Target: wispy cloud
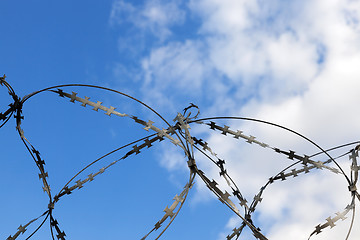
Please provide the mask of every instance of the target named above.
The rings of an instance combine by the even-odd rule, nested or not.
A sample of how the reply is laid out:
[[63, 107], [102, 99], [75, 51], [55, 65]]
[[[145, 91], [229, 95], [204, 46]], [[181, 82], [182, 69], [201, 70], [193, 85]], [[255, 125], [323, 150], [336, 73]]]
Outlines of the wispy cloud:
[[175, 0], [171, 1], [167, 1], [155, 0], [148, 1], [143, 5], [134, 5], [130, 3], [126, 2], [122, 0], [118, 0], [113, 3], [112, 10], [110, 16], [110, 24], [114, 25], [119, 24], [131, 24], [137, 28], [145, 32], [150, 32], [159, 39], [164, 40], [172, 34], [170, 28], [170, 27], [178, 25], [183, 23], [185, 19], [185, 11], [179, 8], [180, 2]]

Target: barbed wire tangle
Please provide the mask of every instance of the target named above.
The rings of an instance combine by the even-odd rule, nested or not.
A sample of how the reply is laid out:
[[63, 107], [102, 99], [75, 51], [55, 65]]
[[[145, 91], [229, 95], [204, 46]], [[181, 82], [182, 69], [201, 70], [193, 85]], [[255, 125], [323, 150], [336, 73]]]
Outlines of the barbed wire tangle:
[[[263, 193], [270, 185], [321, 169], [331, 173], [343, 175], [346, 181], [350, 195], [350, 200], [343, 209], [316, 226], [314, 231], [310, 233], [308, 239], [326, 229], [335, 227], [337, 222], [346, 219], [350, 213], [352, 214], [346, 239], [350, 236], [354, 224], [355, 206], [360, 197], [357, 187], [359, 167], [358, 160], [360, 141], [349, 143], [326, 150], [322, 148], [310, 139], [293, 130], [277, 124], [257, 119], [238, 117], [211, 117], [199, 119], [200, 110], [196, 105], [192, 104], [176, 115], [171, 124], [152, 108], [138, 99], [116, 90], [99, 86], [80, 84], [70, 84], [54, 86], [34, 92], [21, 98], [16, 93], [4, 76], [0, 78], [0, 85], [6, 88], [12, 101], [4, 112], [0, 112], [0, 129], [14, 116], [16, 123], [16, 129], [24, 145], [38, 170], [38, 175], [44, 192], [49, 200], [46, 210], [26, 223], [20, 225], [15, 232], [5, 239], [14, 240], [25, 236], [25, 239], [31, 239], [47, 221], [50, 226], [51, 238], [63, 240], [67, 238], [65, 231], [55, 217], [54, 210], [62, 198], [86, 186], [100, 175], [110, 170], [112, 166], [129, 157], [137, 155], [161, 141], [166, 140], [182, 150], [186, 157], [189, 171], [189, 177], [181, 192], [175, 195], [169, 205], [165, 207], [161, 218], [156, 221], [150, 231], [140, 239], [145, 240], [152, 234], [156, 235], [155, 239], [159, 239], [172, 223], [182, 208], [193, 185], [196, 176], [203, 181], [209, 190], [241, 220], [241, 224], [235, 228], [227, 235], [226, 240], [239, 239], [244, 229], [248, 228], [256, 239], [265, 240], [269, 239], [261, 231], [259, 223], [252, 218], [258, 206], [263, 200]], [[149, 135], [126, 144], [104, 155], [90, 163], [78, 172], [57, 192], [51, 189], [48, 178], [51, 173], [46, 172], [45, 162], [37, 148], [32, 144], [21, 126], [24, 120], [23, 111], [25, 104], [30, 98], [44, 92], [48, 92], [83, 107], [112, 116], [129, 119], [143, 128]], [[250, 200], [245, 197], [229, 173], [224, 160], [211, 148], [209, 143], [192, 135], [189, 127], [194, 124], [202, 125], [222, 135], [260, 147], [287, 157], [292, 162], [286, 168], [274, 175], [262, 186], [257, 194]], [[242, 131], [217, 123], [221, 120], [236, 120], [249, 121], [275, 127], [289, 132], [307, 141], [317, 148], [318, 152], [312, 155], [299, 155], [292, 150], [286, 151], [261, 141], [254, 136], [246, 134]], [[134, 115], [118, 111], [116, 107], [103, 105], [101, 101], [86, 97], [81, 97], [78, 93], [67, 91], [67, 87], [93, 88], [118, 94], [145, 107], [160, 118], [167, 127], [163, 128], [157, 127], [155, 122], [151, 120], [146, 121]], [[220, 177], [224, 180], [231, 191], [227, 191], [213, 179], [209, 178], [203, 170], [199, 168], [195, 158], [196, 152], [202, 155], [217, 167]], [[83, 179], [76, 179], [80, 174], [106, 157], [122, 149], [129, 149], [122, 157], [104, 166], [97, 171], [89, 174]], [[351, 171], [348, 175], [337, 162], [337, 159], [344, 156], [349, 156]], [[336, 149], [341, 149], [349, 146], [353, 146], [351, 150], [346, 152], [335, 158], [328, 153]], [[325, 161], [315, 161], [314, 157], [321, 154], [327, 157]], [[28, 235], [24, 235], [30, 225], [35, 225], [35, 230]], [[334, 167], [329, 165], [333, 163]]]

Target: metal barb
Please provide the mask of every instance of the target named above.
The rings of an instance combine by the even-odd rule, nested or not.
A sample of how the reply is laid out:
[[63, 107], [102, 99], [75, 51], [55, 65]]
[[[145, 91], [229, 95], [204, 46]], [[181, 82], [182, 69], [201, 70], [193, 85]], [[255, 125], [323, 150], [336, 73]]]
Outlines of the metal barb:
[[[51, 228], [51, 235], [54, 240], [54, 229], [57, 240], [65, 240], [66, 235], [64, 231], [60, 229], [58, 221], [53, 217], [53, 211], [60, 200], [65, 196], [71, 198], [74, 191], [85, 188], [91, 182], [96, 180], [102, 174], [108, 172], [111, 167], [123, 160], [140, 155], [146, 150], [164, 140], [176, 146], [184, 152], [189, 169], [190, 177], [180, 194], [176, 194], [171, 204], [165, 206], [162, 213], [153, 227], [142, 239], [145, 239], [156, 230], [163, 229], [156, 239], [160, 238], [174, 220], [180, 211], [194, 183], [195, 176], [199, 177], [212, 193], [237, 216], [242, 220], [240, 227], [233, 229], [226, 239], [238, 239], [246, 226], [256, 239], [264, 240], [268, 239], [262, 233], [257, 222], [253, 221], [252, 216], [258, 205], [267, 200], [264, 192], [269, 185], [279, 182], [301, 177], [317, 170], [325, 170], [337, 174], [343, 174], [349, 184], [348, 189], [351, 195], [352, 201], [342, 212], [336, 212], [334, 216], [327, 217], [325, 222], [316, 226], [314, 231], [310, 234], [309, 238], [322, 232], [327, 228], [331, 229], [337, 226], [338, 220], [347, 220], [347, 214], [355, 209], [356, 198], [360, 201], [360, 195], [357, 189], [357, 184], [359, 171], [358, 158], [360, 146], [359, 142], [354, 142], [358, 145], [348, 153], [351, 164], [350, 169], [350, 178], [331, 155], [329, 155], [329, 151], [349, 145], [347, 144], [325, 150], [311, 140], [291, 129], [272, 123], [256, 119], [236, 117], [218, 117], [198, 119], [200, 112], [199, 107], [192, 103], [174, 118], [175, 125], [169, 124], [161, 115], [144, 103], [139, 100], [121, 92], [104, 87], [78, 84], [72, 84], [50, 87], [27, 95], [23, 98], [18, 97], [6, 79], [5, 73], [0, 79], [0, 85], [6, 87], [13, 101], [9, 106], [8, 110], [0, 114], [1, 128], [13, 115], [16, 122], [16, 130], [39, 171], [37, 174], [42, 183], [42, 188], [49, 198], [49, 202], [46, 207], [47, 211], [37, 218], [33, 219], [24, 225], [20, 224], [15, 234], [9, 236], [6, 240], [13, 240], [24, 234], [28, 234], [28, 227], [42, 217], [45, 218], [35, 231], [26, 238], [29, 239], [42, 227], [45, 221], [49, 220]], [[141, 125], [144, 130], [153, 134], [122, 146], [102, 156], [89, 164], [72, 177], [54, 197], [48, 181], [50, 173], [44, 169], [46, 164], [40, 153], [25, 136], [22, 124], [24, 117], [22, 112], [25, 102], [32, 97], [46, 91], [56, 93], [60, 97], [83, 107], [88, 107], [97, 112], [101, 112], [110, 117], [114, 116], [130, 118], [137, 124]], [[206, 125], [211, 129], [225, 137], [230, 137], [237, 140], [241, 139], [250, 144], [273, 150], [291, 161], [289, 166], [270, 178], [267, 182], [254, 197], [250, 205], [247, 201], [233, 179], [230, 175], [232, 169], [227, 168], [226, 161], [215, 152], [214, 146], [210, 147], [209, 143], [192, 135], [191, 123]], [[225, 119], [251, 121], [271, 125], [290, 132], [306, 140], [318, 148], [322, 152], [312, 155], [300, 155], [292, 150], [286, 151], [263, 142], [259, 141], [257, 137], [245, 134], [240, 130], [233, 130], [227, 125], [219, 125], [216, 120]], [[61, 88], [66, 87], [90, 87], [119, 94], [137, 102], [156, 114], [168, 127], [161, 128], [152, 120], [145, 121], [136, 116], [118, 112], [116, 106], [105, 107], [101, 101], [91, 101], [89, 97], [79, 97], [77, 92], [68, 93]], [[219, 176], [226, 182], [225, 186], [210, 178], [197, 166], [195, 149], [218, 168]], [[75, 179], [89, 169], [93, 164], [122, 149], [127, 149], [121, 158], [106, 164], [98, 170], [88, 173], [81, 179]], [[322, 154], [326, 155], [327, 161], [314, 161], [314, 156]], [[331, 167], [328, 163], [334, 163], [337, 167]], [[196, 114], [192, 116], [191, 110], [196, 110]], [[351, 224], [352, 227], [354, 216], [354, 212]], [[241, 214], [239, 209], [244, 210]]]

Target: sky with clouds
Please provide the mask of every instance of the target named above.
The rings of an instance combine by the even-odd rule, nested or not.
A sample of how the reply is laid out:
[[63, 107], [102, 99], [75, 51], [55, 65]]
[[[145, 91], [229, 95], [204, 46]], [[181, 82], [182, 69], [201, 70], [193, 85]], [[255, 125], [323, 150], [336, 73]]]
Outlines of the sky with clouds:
[[[360, 116], [356, 111], [360, 100], [360, 1], [356, 0], [255, 0], [169, 0], [129, 1], [123, 0], [62, 2], [54, 3], [37, 0], [31, 3], [22, 0], [21, 4], [8, 1], [1, 1], [0, 75], [5, 74], [19, 96], [50, 86], [69, 83], [93, 84], [116, 89], [142, 100], [171, 122], [178, 112], [193, 103], [200, 107], [200, 118], [216, 116], [237, 116], [261, 119], [279, 124], [298, 131], [326, 149], [358, 140]], [[187, 163], [181, 150], [164, 141], [150, 151], [135, 157], [141, 162], [128, 161], [120, 164], [106, 175], [66, 199], [56, 214], [69, 239], [141, 239], [161, 217], [164, 207], [171, 204], [173, 196], [180, 193], [188, 178]], [[117, 147], [122, 143], [150, 134], [131, 122], [121, 123], [94, 114], [44, 94], [24, 106], [24, 130], [36, 143], [43, 157], [49, 160], [48, 167], [59, 174], [53, 177], [54, 188], [59, 187], [70, 176], [88, 162], [80, 159], [91, 159]], [[318, 224], [326, 223], [326, 218], [344, 210], [351, 199], [345, 178], [327, 171], [321, 170], [271, 185], [266, 191], [253, 218], [264, 234], [271, 240], [296, 239], [307, 239]], [[47, 203], [38, 181], [33, 179], [35, 169], [19, 139], [10, 120], [0, 131], [1, 135], [10, 137], [0, 142], [4, 158], [1, 167], [8, 170], [1, 177], [6, 198], [0, 200], [1, 211], [6, 213], [6, 219], [0, 217], [0, 238], [4, 239], [17, 231], [18, 226], [41, 214]], [[227, 170], [249, 202], [271, 176], [276, 174], [291, 163], [286, 157], [255, 145], [232, 139], [201, 125], [192, 124], [190, 130], [192, 135], [205, 139], [217, 154], [226, 160]], [[211, 193], [198, 177], [182, 209], [162, 239], [224, 239], [242, 222]], [[224, 124], [286, 151], [292, 150], [300, 155], [316, 153], [320, 150], [299, 137], [277, 128], [249, 121], [221, 120], [218, 125]], [[82, 96], [99, 96], [98, 100], [112, 106], [122, 106], [125, 112], [155, 121], [154, 125], [163, 123], [161, 119], [126, 99], [91, 89], [74, 88], [66, 91], [76, 91]], [[351, 220], [350, 213], [347, 220], [337, 222], [334, 228], [327, 228], [311, 239], [345, 239]], [[199, 153], [195, 153], [200, 169], [223, 186], [217, 168]], [[359, 217], [360, 211], [356, 210], [354, 227], [349, 239], [360, 238]], [[350, 172], [348, 155], [338, 160], [346, 173]], [[10, 102], [5, 90], [0, 88], [1, 107]], [[49, 228], [39, 233], [40, 239], [49, 239]], [[239, 239], [255, 239], [247, 229]], [[348, 151], [348, 147], [331, 153], [334, 157]], [[326, 157], [320, 154], [315, 161], [326, 161]], [[149, 238], [156, 238], [156, 231]], [[18, 239], [26, 239], [25, 233]], [[51, 162], [52, 158], [63, 159]]]

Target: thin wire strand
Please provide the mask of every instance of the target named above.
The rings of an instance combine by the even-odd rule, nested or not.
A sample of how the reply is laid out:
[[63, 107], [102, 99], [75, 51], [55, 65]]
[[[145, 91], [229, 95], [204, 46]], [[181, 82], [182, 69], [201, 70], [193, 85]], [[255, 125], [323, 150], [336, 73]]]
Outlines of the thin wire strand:
[[351, 182], [349, 178], [339, 164], [334, 160], [330, 154], [316, 143], [310, 139], [303, 135], [291, 129], [281, 125], [266, 121], [258, 119], [253, 118], [237, 117], [210, 117], [208, 118], [203, 118], [190, 121], [189, 123], [193, 123], [200, 122], [207, 120], [229, 119], [250, 121], [262, 123], [280, 128], [293, 133], [294, 134], [306, 140], [315, 146], [325, 154], [332, 160], [342, 173], [346, 179], [350, 186]]

